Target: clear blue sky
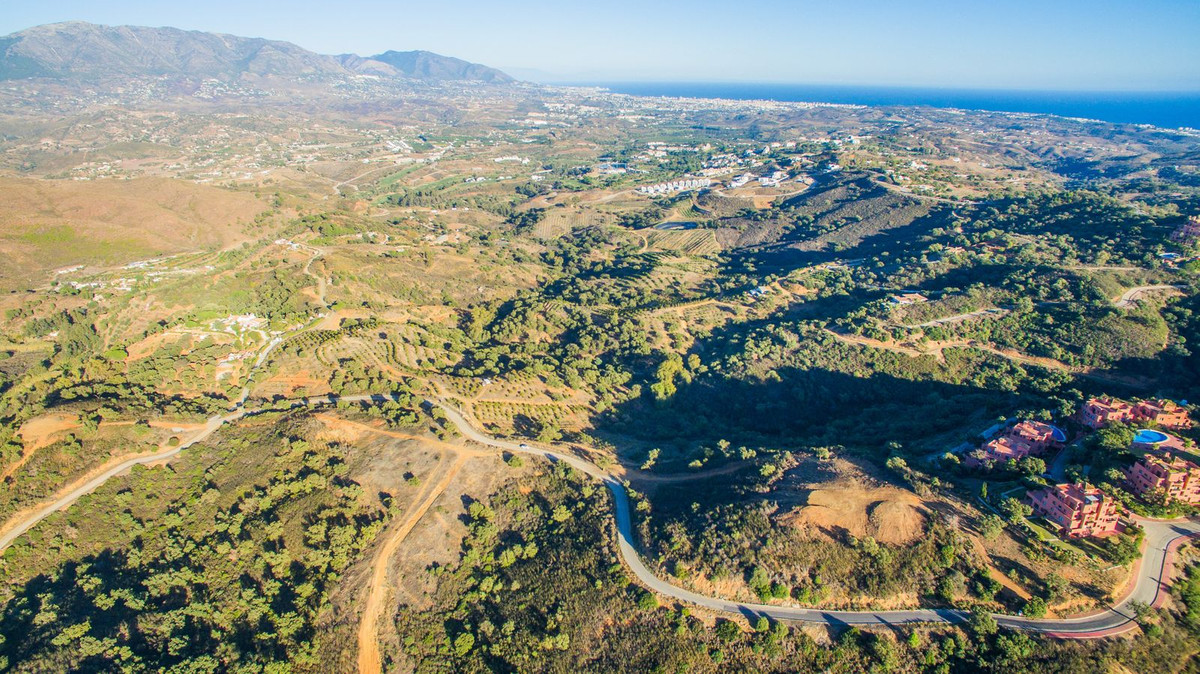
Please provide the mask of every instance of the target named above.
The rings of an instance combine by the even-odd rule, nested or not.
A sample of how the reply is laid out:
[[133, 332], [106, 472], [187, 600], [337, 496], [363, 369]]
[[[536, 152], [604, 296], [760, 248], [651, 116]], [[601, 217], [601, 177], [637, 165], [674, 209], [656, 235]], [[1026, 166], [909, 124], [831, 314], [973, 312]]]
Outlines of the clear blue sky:
[[530, 69], [572, 80], [674, 80], [827, 83], [1030, 89], [1132, 90], [1200, 90], [1200, 0], [761, 0], [757, 2], [698, 0], [576, 2], [557, 0], [423, 0], [256, 1], [210, 0], [184, 3], [165, 0], [11, 0], [0, 12], [0, 35], [42, 23], [75, 19], [110, 24], [163, 25], [285, 40], [322, 53], [352, 52], [367, 55], [390, 49], [425, 49], [511, 70]]

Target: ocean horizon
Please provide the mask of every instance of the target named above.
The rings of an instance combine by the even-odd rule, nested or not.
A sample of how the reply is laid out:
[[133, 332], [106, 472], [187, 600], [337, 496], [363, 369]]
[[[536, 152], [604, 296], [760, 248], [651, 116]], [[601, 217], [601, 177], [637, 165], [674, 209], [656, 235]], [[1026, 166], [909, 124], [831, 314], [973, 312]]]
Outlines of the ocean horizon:
[[875, 106], [922, 106], [1003, 112], [1049, 114], [1065, 117], [1092, 119], [1119, 124], [1146, 124], [1167, 128], [1200, 128], [1200, 92], [1113, 92], [952, 89], [871, 86], [698, 82], [579, 82], [574, 85], [603, 87], [615, 93], [645, 96], [836, 103]]

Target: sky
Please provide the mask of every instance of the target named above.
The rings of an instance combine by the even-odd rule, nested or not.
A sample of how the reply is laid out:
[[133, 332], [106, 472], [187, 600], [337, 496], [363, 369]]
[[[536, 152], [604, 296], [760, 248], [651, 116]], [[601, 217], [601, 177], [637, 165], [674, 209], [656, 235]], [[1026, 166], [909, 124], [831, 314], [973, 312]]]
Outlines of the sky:
[[388, 50], [424, 49], [500, 68], [526, 80], [587, 82], [646, 81], [763, 82], [1034, 90], [1136, 91], [1151, 90], [1200, 91], [1200, 0], [731, 0], [570, 2], [539, 0], [391, 0], [298, 0], [173, 2], [165, 0], [46, 0], [35, 2], [17, 0], [0, 9], [0, 35], [40, 24], [67, 20], [174, 27], [290, 41], [315, 52], [372, 54]]

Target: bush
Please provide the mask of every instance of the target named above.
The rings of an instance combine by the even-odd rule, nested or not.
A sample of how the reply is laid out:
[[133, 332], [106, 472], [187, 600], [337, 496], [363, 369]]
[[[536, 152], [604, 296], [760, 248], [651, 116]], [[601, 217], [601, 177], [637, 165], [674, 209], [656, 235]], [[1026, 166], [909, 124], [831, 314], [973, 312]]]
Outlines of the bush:
[[731, 642], [739, 638], [741, 634], [741, 628], [734, 622], [730, 620], [722, 620], [716, 627], [716, 634], [722, 641]]
[[644, 591], [638, 599], [637, 604], [640, 609], [649, 611], [655, 609], [660, 605], [655, 594], [649, 591]]
[[1046, 613], [1047, 609], [1045, 601], [1039, 597], [1033, 597], [1026, 602], [1022, 612], [1024, 616], [1036, 619], [1044, 617]]

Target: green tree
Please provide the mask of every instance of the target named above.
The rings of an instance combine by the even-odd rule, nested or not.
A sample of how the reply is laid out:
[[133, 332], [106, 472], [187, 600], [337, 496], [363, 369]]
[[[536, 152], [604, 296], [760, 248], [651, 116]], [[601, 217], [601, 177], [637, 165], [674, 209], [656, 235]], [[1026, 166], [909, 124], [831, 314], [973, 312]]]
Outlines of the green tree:
[[1035, 596], [1030, 598], [1025, 604], [1022, 614], [1027, 617], [1038, 619], [1045, 616], [1047, 609], [1045, 600], [1040, 597]]
[[979, 530], [985, 539], [992, 540], [996, 538], [1004, 528], [1004, 520], [997, 515], [989, 513], [980, 520]]
[[454, 639], [453, 645], [455, 653], [461, 657], [467, 655], [473, 650], [475, 643], [475, 638], [470, 632], [463, 632]]

